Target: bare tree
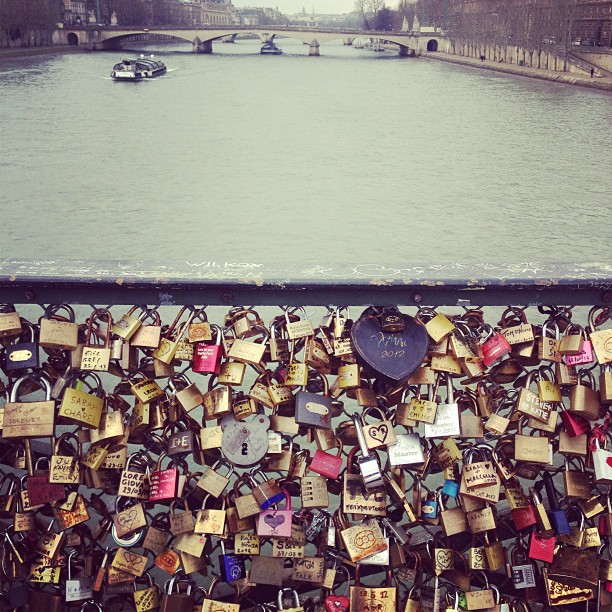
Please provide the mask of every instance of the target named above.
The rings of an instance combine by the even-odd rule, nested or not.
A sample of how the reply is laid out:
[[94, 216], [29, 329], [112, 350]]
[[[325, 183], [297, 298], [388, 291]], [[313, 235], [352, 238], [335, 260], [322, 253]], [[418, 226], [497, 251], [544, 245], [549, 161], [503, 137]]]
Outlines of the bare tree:
[[369, 24], [367, 14], [367, 0], [355, 0], [355, 10], [361, 17], [362, 25], [366, 30], [369, 29]]

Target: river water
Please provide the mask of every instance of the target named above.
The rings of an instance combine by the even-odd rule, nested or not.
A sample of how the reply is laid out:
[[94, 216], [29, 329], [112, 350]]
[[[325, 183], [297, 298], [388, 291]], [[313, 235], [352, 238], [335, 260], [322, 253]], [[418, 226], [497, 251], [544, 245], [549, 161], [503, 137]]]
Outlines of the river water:
[[[612, 187], [610, 140], [612, 96], [608, 93], [483, 71], [424, 59], [399, 58], [394, 51], [375, 53], [334, 44], [320, 46], [321, 58], [308, 57], [308, 45], [282, 39], [283, 56], [260, 56], [256, 40], [214, 45], [214, 55], [194, 55], [189, 44], [141, 48], [124, 51], [26, 57], [0, 57], [0, 187], [2, 256], [65, 259], [207, 260], [300, 262], [377, 261], [416, 263], [538, 261], [608, 261], [607, 236]], [[136, 84], [115, 83], [107, 76], [116, 60], [140, 51], [156, 53], [171, 69], [164, 77]]]

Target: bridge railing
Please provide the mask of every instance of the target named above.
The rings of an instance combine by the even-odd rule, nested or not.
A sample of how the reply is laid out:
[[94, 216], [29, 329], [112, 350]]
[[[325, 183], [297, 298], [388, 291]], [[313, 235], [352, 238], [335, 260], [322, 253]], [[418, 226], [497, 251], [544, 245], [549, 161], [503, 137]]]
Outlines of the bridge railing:
[[[145, 447], [151, 472], [157, 471], [155, 460], [163, 461], [175, 422], [180, 420], [205, 448], [179, 454], [190, 484], [185, 491], [194, 512], [202, 506], [206, 490], [193, 485], [223, 455], [229, 462], [232, 450], [211, 439], [218, 418], [235, 414], [239, 391], [252, 395], [258, 381], [266, 388], [285, 386], [285, 400], [254, 400], [257, 412], [269, 418], [271, 431], [281, 435], [281, 449], [290, 442], [313, 458], [317, 449], [329, 449], [319, 431], [297, 416], [297, 396], [302, 385], [286, 383], [289, 364], [306, 363], [308, 391], [331, 397], [330, 427], [345, 445], [340, 454], [345, 471], [348, 451], [356, 442], [344, 433], [354, 414], [364, 410], [353, 385], [343, 386], [340, 367], [358, 364], [361, 373], [355, 378], [360, 389], [370, 388], [399, 436], [415, 432], [428, 458], [423, 465], [401, 464], [391, 469], [389, 450], [376, 450], [385, 474], [397, 480], [415, 517], [386, 489], [382, 506], [411, 536], [403, 548], [410, 561], [393, 569], [402, 608], [415, 579], [409, 571], [413, 552], [418, 553], [422, 601], [433, 599], [435, 583], [452, 593], [458, 577], [449, 573], [435, 579], [427, 544], [441, 528], [421, 515], [420, 503], [444, 484], [438, 454], [441, 443], [451, 438], [463, 452], [478, 442], [500, 451], [508, 443], [503, 434], [487, 424], [497, 408], [507, 411], [525, 381], [525, 372], [567, 361], [558, 355], [515, 354], [515, 345], [497, 359], [459, 357], [449, 341], [437, 340], [431, 329], [418, 379], [433, 389], [429, 375], [440, 383], [438, 406], [453, 406], [450, 392], [454, 388], [459, 424], [455, 433], [428, 434], [425, 423], [417, 420], [412, 427], [399, 414], [400, 406], [419, 396], [420, 383], [386, 371], [380, 360], [404, 358], [398, 353], [413, 349], [414, 339], [375, 333], [364, 353], [355, 337], [348, 343], [338, 319], [362, 320], [364, 308], [396, 306], [413, 321], [418, 316], [426, 325], [437, 311], [483, 347], [489, 332], [505, 330], [504, 311], [513, 306], [511, 326], [522, 316], [534, 326], [534, 348], [543, 336], [555, 344], [554, 333], [570, 334], [569, 324], [604, 327], [612, 311], [612, 265], [535, 263], [422, 265], [377, 263], [351, 264], [306, 263], [299, 265], [195, 259], [184, 262], [99, 261], [0, 260], [0, 304], [12, 304], [33, 326], [34, 340], [40, 340], [40, 317], [52, 315], [49, 305], [71, 305], [79, 325], [92, 318], [93, 343], [106, 342], [107, 311], [117, 324], [134, 304], [150, 317], [143, 324], [171, 324], [183, 305], [192, 306], [199, 318], [226, 330], [222, 362], [238, 364], [245, 376], [239, 381], [196, 367], [189, 326], [182, 328], [188, 341], [168, 360], [153, 347], [122, 339], [123, 327], [113, 328], [110, 367], [94, 367], [108, 398], [115, 396], [123, 416], [124, 434], [101, 446], [120, 461]], [[208, 567], [208, 578], [194, 570], [189, 577], [195, 585], [210, 585], [211, 575], [220, 573], [220, 538], [205, 530], [207, 543], [201, 557], [187, 558], [169, 535], [160, 553], [144, 546], [141, 537], [119, 537], [99, 525], [135, 502], [123, 499], [115, 506], [122, 471], [116, 465], [87, 472], [84, 484], [67, 486], [82, 496], [90, 518], [79, 527], [56, 528], [49, 520], [62, 514], [44, 502], [30, 536], [12, 536], [26, 558], [27, 580], [32, 580], [35, 558], [22, 551], [28, 538], [63, 532], [65, 554], [83, 555], [71, 535], [88, 536], [83, 524], [99, 533], [94, 548], [94, 568], [101, 564], [105, 549], [117, 556], [117, 546], [146, 558], [154, 581], [161, 586], [170, 576], [163, 563], [174, 558], [181, 567]], [[7, 434], [7, 414], [0, 444], [0, 472], [26, 479], [34, 474], [35, 461], [73, 454], [70, 446], [51, 448], [48, 431], [40, 436]], [[510, 454], [518, 476], [505, 481], [505, 489], [538, 487], [544, 473], [551, 473], [562, 491], [563, 459], [576, 459], [559, 445], [563, 425], [531, 420], [521, 428], [536, 440], [548, 436], [555, 452], [552, 460], [532, 463]], [[310, 507], [284, 467], [270, 467], [271, 454], [250, 463], [234, 462], [229, 491], [237, 478], [264, 464], [266, 478], [278, 479], [292, 496], [296, 529], [306, 528], [317, 510]], [[214, 595], [227, 601], [237, 593], [243, 612], [258, 603], [274, 601], [281, 583], [267, 584], [275, 576], [263, 574], [258, 584], [222, 583]], [[53, 386], [55, 442], [63, 433], [76, 433], [83, 446], [82, 455], [100, 445], [98, 427], [83, 426], [61, 411], [66, 390]], [[45, 374], [57, 385], [68, 364], [85, 375], [90, 367], [74, 353], [84, 350], [82, 335], [75, 349], [50, 348], [49, 339], [39, 353]], [[18, 337], [7, 333], [0, 313], [0, 382], [10, 394], [20, 376], [41, 373], [36, 365], [16, 367], [9, 354]], [[496, 530], [486, 530], [512, 548], [538, 528], [518, 533], [504, 496], [487, 503], [494, 511]], [[356, 563], [342, 548], [339, 523], [334, 546], [306, 541], [301, 552], [309, 559], [323, 559], [329, 569], [340, 559], [352, 576]], [[343, 473], [326, 481], [328, 500], [318, 508], [333, 514], [355, 490], [342, 488]], [[288, 558], [282, 584], [296, 589], [302, 597], [319, 597], [319, 586], [309, 580], [295, 580], [295, 562]], [[142, 498], [148, 530], [155, 515], [162, 532], [170, 499]], [[466, 556], [483, 532], [472, 535], [466, 531], [447, 538], [448, 546]], [[502, 570], [487, 570], [487, 579], [507, 595], [524, 597]], [[143, 377], [159, 385], [162, 399], [147, 403], [131, 387]], [[380, 564], [361, 566], [363, 583], [380, 587], [385, 579]], [[105, 586], [96, 596], [109, 612], [121, 609], [112, 588]], [[196, 385], [198, 401], [188, 408], [176, 397], [188, 382]], [[270, 337], [295, 342], [283, 359], [272, 356]], [[590, 495], [605, 502], [605, 492], [595, 479], [585, 450]], [[569, 384], [563, 384], [563, 401], [551, 403], [551, 416], [571, 409]], [[602, 427], [612, 399], [605, 399], [601, 388], [601, 409], [590, 422], [594, 430]], [[162, 415], [143, 424], [135, 419], [138, 404]], [[224, 406], [212, 395], [224, 386], [235, 405]], [[261, 553], [272, 568], [271, 541], [263, 537]], [[598, 375], [603, 366], [595, 357], [581, 369]], [[306, 346], [315, 342], [327, 357], [306, 355]], [[483, 588], [481, 571], [471, 574], [472, 590]], [[231, 338], [244, 340], [241, 352], [232, 353]], [[574, 508], [584, 500], [565, 496], [562, 503]], [[257, 320], [251, 328], [238, 315], [239, 310]], [[31, 400], [27, 381], [22, 386], [25, 407]], [[481, 386], [491, 396], [481, 408]], [[607, 316], [589, 320], [593, 307]], [[0, 519], [8, 527], [13, 515], [4, 512]], [[265, 357], [250, 351], [267, 344]], [[400, 350], [388, 351], [391, 340], [402, 345]], [[316, 476], [318, 471], [301, 471], [301, 478]], [[154, 357], [166, 367], [149, 368]], [[23, 341], [30, 342], [30, 330], [24, 328]], [[252, 558], [245, 555], [247, 569], [254, 568]], [[215, 345], [215, 332], [203, 344]], [[514, 421], [507, 426], [513, 433], [519, 424]], [[125, 347], [136, 349], [136, 356], [127, 354]], [[85, 390], [75, 378], [74, 390]], [[452, 360], [436, 362], [445, 353]], [[46, 564], [60, 561], [47, 555]]]

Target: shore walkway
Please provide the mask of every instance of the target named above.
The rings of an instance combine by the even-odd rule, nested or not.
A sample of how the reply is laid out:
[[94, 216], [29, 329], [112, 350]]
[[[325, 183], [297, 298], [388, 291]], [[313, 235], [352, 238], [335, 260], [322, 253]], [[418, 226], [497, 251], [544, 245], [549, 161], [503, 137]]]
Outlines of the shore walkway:
[[583, 75], [567, 72], [563, 72], [534, 68], [487, 60], [481, 61], [480, 59], [437, 52], [423, 52], [421, 57], [429, 59], [473, 67], [480, 69], [545, 80], [607, 91], [612, 91], [612, 78]]

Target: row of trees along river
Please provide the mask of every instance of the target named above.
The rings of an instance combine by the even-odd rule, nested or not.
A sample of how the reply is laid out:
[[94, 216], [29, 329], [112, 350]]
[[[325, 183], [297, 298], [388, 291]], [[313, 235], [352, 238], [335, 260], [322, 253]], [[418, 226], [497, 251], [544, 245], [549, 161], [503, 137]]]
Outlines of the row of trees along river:
[[[453, 39], [500, 45], [515, 45], [530, 49], [538, 48], [543, 44], [555, 44], [568, 51], [572, 42], [573, 25], [583, 1], [577, 0], [400, 0], [396, 9], [387, 8], [385, 0], [356, 0], [354, 13], [346, 16], [346, 27], [360, 25], [366, 29], [379, 31], [400, 30], [405, 23], [412, 25], [415, 14], [422, 25], [442, 27]], [[0, 0], [0, 46], [9, 46], [20, 38], [22, 46], [50, 44], [52, 31], [62, 19], [62, 0]], [[87, 0], [87, 11], [100, 12], [100, 21], [108, 23], [114, 11], [119, 21], [123, 25], [187, 25], [174, 23], [179, 12], [172, 10], [172, 5], [179, 0]], [[283, 17], [284, 23], [290, 23], [290, 18]], [[335, 26], [343, 25], [336, 20]]]

